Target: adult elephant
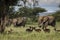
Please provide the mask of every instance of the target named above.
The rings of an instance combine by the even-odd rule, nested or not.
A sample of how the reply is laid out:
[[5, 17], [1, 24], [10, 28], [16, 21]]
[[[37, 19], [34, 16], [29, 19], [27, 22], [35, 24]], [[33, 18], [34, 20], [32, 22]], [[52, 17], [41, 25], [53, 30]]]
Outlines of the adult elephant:
[[55, 17], [51, 16], [39, 16], [38, 23], [38, 25], [40, 28], [41, 26], [43, 30], [46, 29], [47, 26], [49, 25], [55, 28], [53, 29], [56, 30], [56, 26], [54, 25], [56, 25], [56, 21]]
[[25, 27], [26, 21], [26, 17], [23, 17], [15, 19], [14, 20], [13, 24], [14, 22], [14, 26], [21, 26]]

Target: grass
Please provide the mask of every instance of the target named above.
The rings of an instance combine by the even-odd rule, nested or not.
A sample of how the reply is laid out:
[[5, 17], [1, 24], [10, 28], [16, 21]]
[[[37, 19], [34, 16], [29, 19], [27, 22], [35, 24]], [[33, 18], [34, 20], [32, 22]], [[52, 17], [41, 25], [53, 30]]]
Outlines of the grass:
[[[5, 31], [3, 34], [0, 34], [0, 40], [60, 40], [60, 32], [55, 32], [53, 29], [53, 27], [50, 27], [49, 25], [49, 27], [51, 31], [50, 33], [45, 33], [44, 31], [38, 32], [34, 31], [30, 33], [25, 31], [27, 27], [28, 29], [28, 26], [31, 26], [29, 25], [37, 27], [37, 23], [32, 23], [34, 24], [29, 24], [31, 25], [27, 24], [25, 28], [21, 27], [13, 27], [13, 25], [10, 27], [6, 27]], [[59, 25], [60, 27], [60, 21], [59, 23], [58, 21], [56, 26], [58, 31], [60, 29]], [[10, 29], [11, 27], [13, 30], [13, 32], [9, 34], [6, 32], [7, 31]]]

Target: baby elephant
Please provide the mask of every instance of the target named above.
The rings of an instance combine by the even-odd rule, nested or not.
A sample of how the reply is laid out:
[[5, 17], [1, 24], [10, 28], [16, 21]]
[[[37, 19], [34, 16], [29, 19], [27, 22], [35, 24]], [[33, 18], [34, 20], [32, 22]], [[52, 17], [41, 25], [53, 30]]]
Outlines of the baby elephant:
[[33, 29], [37, 32], [40, 32], [42, 30], [38, 28]]
[[48, 32], [49, 34], [50, 30], [51, 29], [45, 29], [44, 32]]
[[42, 30], [40, 29], [35, 29], [36, 32], [40, 32]]
[[32, 32], [33, 30], [31, 26], [27, 29], [25, 30], [28, 32]]

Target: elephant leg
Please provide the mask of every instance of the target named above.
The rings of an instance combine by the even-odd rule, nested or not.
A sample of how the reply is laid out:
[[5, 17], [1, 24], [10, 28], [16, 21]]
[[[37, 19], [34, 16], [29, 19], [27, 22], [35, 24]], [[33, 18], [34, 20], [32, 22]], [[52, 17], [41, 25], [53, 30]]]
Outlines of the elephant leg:
[[54, 24], [54, 29], [56, 32], [56, 26]]
[[54, 20], [53, 23], [54, 30], [56, 31], [56, 20]]
[[44, 25], [43, 23], [43, 29], [46, 29], [48, 25], [48, 21], [46, 22], [45, 23]]
[[44, 30], [47, 29], [47, 25], [43, 25], [42, 29]]
[[56, 27], [54, 27], [55, 32], [56, 31]]
[[25, 23], [23, 23], [22, 26], [25, 27]]
[[45, 27], [45, 26], [44, 24], [42, 27], [43, 31]]
[[22, 26], [25, 27], [25, 25]]
[[52, 25], [53, 26], [55, 31], [56, 31], [56, 22], [53, 22]]
[[54, 29], [56, 32], [56, 26], [54, 24]]

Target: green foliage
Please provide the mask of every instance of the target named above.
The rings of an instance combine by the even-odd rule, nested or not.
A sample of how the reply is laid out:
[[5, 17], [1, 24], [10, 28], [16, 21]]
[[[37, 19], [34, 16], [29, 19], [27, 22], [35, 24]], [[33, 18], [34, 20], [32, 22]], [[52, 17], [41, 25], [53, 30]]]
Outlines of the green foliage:
[[55, 16], [57, 21], [60, 21], [60, 10], [58, 11], [56, 11], [55, 14], [52, 15]]
[[10, 5], [11, 6], [16, 5], [18, 0], [4, 0], [6, 3], [6, 5]]
[[36, 8], [38, 7], [32, 8], [27, 7], [24, 7], [20, 8], [19, 12], [18, 12], [20, 16], [27, 16], [28, 17], [35, 16], [40, 12], [45, 12], [46, 10], [42, 8]]
[[30, 14], [28, 13], [31, 13], [31, 9], [27, 7], [23, 7], [21, 8], [20, 8], [19, 12], [18, 12], [20, 16], [29, 16]]
[[43, 8], [38, 7], [34, 7], [33, 10], [34, 13], [45, 12], [47, 11]]
[[31, 18], [32, 21], [36, 21], [37, 20], [36, 15], [38, 15], [39, 12], [43, 12], [47, 11], [43, 8], [37, 7], [32, 8], [26, 7], [22, 7], [22, 9], [21, 7], [17, 13], [16, 11], [16, 18], [17, 16], [20, 17], [27, 17]]
[[7, 15], [9, 10], [9, 6], [11, 6], [16, 5], [18, 0], [0, 0], [0, 17]]

